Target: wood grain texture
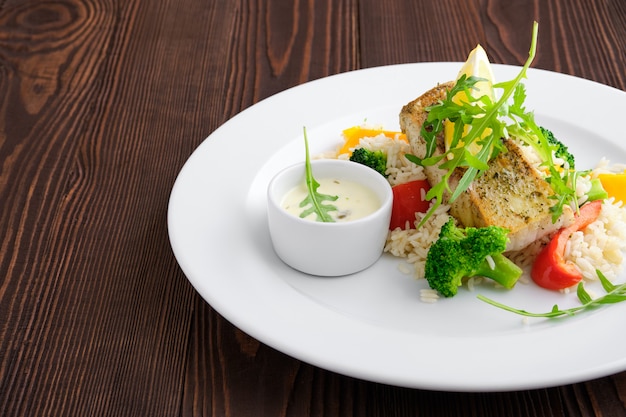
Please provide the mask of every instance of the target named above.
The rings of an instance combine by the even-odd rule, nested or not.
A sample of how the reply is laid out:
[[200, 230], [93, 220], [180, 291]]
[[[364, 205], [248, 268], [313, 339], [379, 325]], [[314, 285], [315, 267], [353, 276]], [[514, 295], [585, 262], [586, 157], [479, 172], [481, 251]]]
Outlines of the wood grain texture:
[[626, 416], [626, 373], [561, 387], [505, 393], [451, 393], [399, 388], [338, 375], [288, 357], [241, 332], [205, 303], [187, 282], [170, 250], [166, 222], [168, 197], [179, 170], [196, 147], [224, 121], [268, 96], [310, 80], [360, 68], [408, 62], [464, 60], [466, 52], [480, 42], [486, 47], [495, 63], [520, 64], [525, 58], [532, 20], [540, 21], [540, 47], [535, 66], [587, 78], [626, 90], [626, 2], [619, 0], [471, 0], [467, 1], [349, 0], [164, 0], [152, 3], [145, 0], [0, 0], [0, 415], [7, 416], [367, 416]]
[[[92, 409], [104, 414], [154, 415], [165, 409], [176, 410], [180, 401], [166, 393], [178, 391], [183, 369], [179, 359], [186, 350], [192, 292], [171, 258], [165, 225], [168, 188], [176, 175], [172, 167], [187, 156], [194, 145], [182, 149], [157, 139], [185, 134], [187, 123], [170, 123], [176, 118], [163, 103], [186, 99], [183, 91], [176, 90], [173, 97], [154, 55], [167, 62], [167, 53], [162, 49], [156, 53], [160, 17], [174, 14], [164, 10], [155, 15], [143, 10], [140, 2], [101, 3], [70, 2], [2, 5], [3, 42], [2, 47], [3, 77], [2, 160], [2, 264], [0, 359], [0, 410], [11, 410], [11, 415], [77, 415]], [[135, 29], [152, 42], [133, 43]], [[141, 29], [138, 15], [149, 28]], [[162, 106], [150, 106], [161, 99]], [[180, 85], [191, 88], [181, 78]]]

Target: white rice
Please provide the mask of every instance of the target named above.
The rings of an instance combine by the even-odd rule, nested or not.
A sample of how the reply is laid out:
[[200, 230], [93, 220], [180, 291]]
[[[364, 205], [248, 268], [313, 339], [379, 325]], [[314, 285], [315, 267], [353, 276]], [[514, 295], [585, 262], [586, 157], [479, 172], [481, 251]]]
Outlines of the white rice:
[[[388, 180], [392, 186], [399, 184], [422, 179], [426, 179], [423, 168], [413, 163], [406, 159], [405, 154], [410, 153], [410, 145], [405, 141], [401, 139], [392, 139], [382, 134], [373, 137], [366, 137], [361, 139], [356, 147], [361, 147], [375, 151], [379, 150], [384, 152], [387, 156], [387, 167], [386, 172]], [[348, 153], [336, 156], [340, 159], [349, 159]], [[356, 148], [351, 148], [351, 152]]]
[[586, 280], [593, 281], [598, 279], [596, 270], [600, 270], [609, 280], [613, 281], [623, 269], [623, 259], [626, 248], [626, 211], [621, 202], [616, 202], [612, 199], [607, 199], [603, 205], [599, 218], [588, 226], [584, 231], [575, 232], [570, 239], [566, 247], [566, 261], [573, 263], [581, 272]]
[[594, 177], [602, 173], [621, 173], [626, 171], [626, 164], [620, 164], [612, 163], [606, 158], [602, 158], [598, 164], [593, 170], [591, 174], [593, 178]]
[[547, 236], [543, 238], [533, 242], [529, 245], [522, 249], [518, 251], [510, 252], [506, 253], [506, 256], [515, 263], [522, 268], [530, 269], [534, 261], [536, 256], [543, 248], [549, 241], [551, 236]]
[[423, 278], [426, 259], [428, 251], [431, 245], [438, 239], [441, 228], [450, 218], [449, 212], [449, 206], [441, 205], [436, 210], [430, 218], [418, 229], [415, 227], [421, 222], [426, 213], [416, 213], [416, 217], [412, 228], [407, 225], [404, 229], [398, 228], [389, 232], [384, 251], [398, 257], [406, 258], [407, 263], [413, 266], [413, 271], [415, 278]]
[[440, 297], [437, 291], [429, 288], [425, 288], [427, 289], [421, 289], [420, 292], [420, 298], [422, 302], [429, 303], [435, 303]]

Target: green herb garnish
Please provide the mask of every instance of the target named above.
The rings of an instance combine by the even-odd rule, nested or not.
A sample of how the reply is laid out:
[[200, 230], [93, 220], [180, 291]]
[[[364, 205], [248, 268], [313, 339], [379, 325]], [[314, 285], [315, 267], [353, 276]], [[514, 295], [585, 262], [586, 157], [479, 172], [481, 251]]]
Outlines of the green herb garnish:
[[[552, 216], [552, 221], [556, 222], [563, 212], [563, 206], [570, 204], [578, 208], [578, 203], [576, 193], [576, 185], [577, 173], [569, 167], [561, 167], [556, 165], [553, 158], [556, 152], [566, 152], [567, 148], [561, 143], [548, 137], [552, 133], [537, 125], [534, 119], [534, 112], [525, 110], [524, 103], [526, 96], [524, 84], [517, 84], [512, 105], [508, 109], [506, 115], [514, 122], [506, 127], [508, 134], [517, 138], [535, 149], [543, 161], [541, 165], [547, 168], [549, 174], [546, 179], [555, 194], [548, 197], [556, 201], [550, 209]], [[569, 154], [570, 158], [573, 164], [573, 155]]]
[[604, 296], [594, 299], [589, 294], [585, 289], [582, 282], [577, 285], [577, 294], [578, 298], [581, 302], [581, 306], [565, 309], [561, 309], [555, 304], [551, 311], [543, 313], [534, 313], [524, 310], [511, 307], [495, 301], [482, 295], [478, 295], [479, 299], [498, 308], [520, 315], [529, 317], [552, 318], [563, 316], [572, 316], [582, 311], [604, 305], [626, 301], [626, 283], [619, 285], [614, 285], [603, 275], [601, 271], [597, 270], [598, 276], [603, 288], [607, 292]]
[[[428, 108], [428, 116], [421, 130], [421, 135], [426, 143], [426, 154], [423, 159], [411, 154], [406, 155], [407, 159], [421, 166], [431, 166], [439, 164], [440, 168], [446, 170], [441, 182], [433, 186], [425, 197], [435, 201], [418, 226], [422, 226], [442, 203], [445, 191], [451, 192], [450, 203], [454, 202], [471, 184], [477, 176], [488, 169], [488, 163], [504, 149], [501, 139], [514, 136], [535, 148], [548, 168], [550, 176], [547, 180], [554, 191], [556, 203], [551, 209], [554, 221], [561, 215], [564, 205], [575, 200], [575, 192], [568, 177], [571, 173], [567, 170], [558, 170], [553, 162], [552, 151], [554, 147], [549, 144], [542, 131], [535, 122], [533, 113], [525, 110], [524, 103], [526, 96], [525, 88], [522, 82], [536, 54], [538, 24], [534, 22], [532, 36], [528, 58], [518, 75], [512, 80], [494, 84], [492, 88], [502, 90], [500, 98], [495, 101], [487, 95], [477, 98], [468, 93], [483, 78], [461, 76], [441, 102]], [[437, 136], [443, 131], [445, 119], [454, 123], [454, 136], [449, 150], [441, 155], [433, 155], [437, 145]], [[454, 192], [450, 188], [449, 181], [457, 167], [466, 169]], [[460, 91], [465, 91], [468, 100], [458, 104], [452, 100]], [[470, 150], [474, 141], [482, 147], [475, 155]], [[466, 136], [462, 136], [465, 131], [465, 126], [472, 126]]]
[[335, 201], [339, 198], [337, 196], [322, 194], [317, 191], [320, 185], [313, 176], [310, 160], [308, 141], [306, 132], [306, 128], [304, 128], [305, 156], [305, 180], [308, 193], [307, 197], [299, 203], [299, 207], [303, 208], [309, 205], [299, 216], [300, 218], [304, 218], [314, 213], [316, 214], [316, 220], [322, 222], [333, 222], [335, 221], [329, 213], [329, 212], [338, 210], [336, 206], [329, 204], [324, 204], [325, 201]]

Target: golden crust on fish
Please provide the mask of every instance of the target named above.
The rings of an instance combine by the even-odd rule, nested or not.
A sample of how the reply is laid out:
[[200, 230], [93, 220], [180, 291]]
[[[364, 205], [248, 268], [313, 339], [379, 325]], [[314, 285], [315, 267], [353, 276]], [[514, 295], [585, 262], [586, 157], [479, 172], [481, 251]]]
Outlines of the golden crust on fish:
[[[510, 229], [508, 251], [519, 250], [573, 222], [573, 211], [568, 207], [564, 207], [564, 214], [553, 224], [550, 208], [554, 203], [552, 189], [526, 157], [521, 144], [514, 140], [503, 140], [506, 151], [501, 153], [489, 163], [489, 169], [475, 179], [468, 189], [459, 196], [451, 205], [448, 201], [449, 193], [444, 194], [444, 203], [450, 204], [450, 212], [464, 227], [480, 227], [495, 225]], [[403, 107], [400, 116], [400, 127], [410, 141], [412, 153], [421, 158], [425, 157], [426, 145], [420, 134], [421, 128], [427, 116], [426, 108], [437, 103], [444, 98], [447, 91], [452, 87], [453, 83], [445, 83], [437, 86]], [[446, 172], [437, 166], [425, 167], [425, 173], [430, 183], [435, 184], [441, 181]], [[464, 172], [463, 168], [457, 168], [449, 180], [450, 189], [455, 189]], [[435, 154], [441, 154], [445, 151], [443, 134], [438, 136]]]
[[402, 131], [406, 134], [408, 130], [418, 138], [423, 124], [426, 120], [428, 114], [425, 109], [445, 99], [447, 91], [448, 91], [454, 86], [454, 82], [448, 82], [446, 83], [440, 84], [420, 96], [403, 107], [400, 114], [400, 124]]

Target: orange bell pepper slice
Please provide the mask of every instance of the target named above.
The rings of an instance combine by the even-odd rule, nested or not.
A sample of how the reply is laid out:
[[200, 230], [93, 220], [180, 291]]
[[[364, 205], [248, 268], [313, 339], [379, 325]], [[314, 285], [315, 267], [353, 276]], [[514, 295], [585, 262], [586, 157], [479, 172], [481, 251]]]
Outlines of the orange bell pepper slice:
[[408, 142], [405, 134], [401, 132], [382, 130], [384, 129], [371, 129], [358, 126], [354, 126], [347, 129], [343, 130], [343, 134], [345, 141], [343, 145], [339, 150], [339, 154], [346, 154], [351, 155], [351, 149], [355, 148], [359, 143], [360, 139], [367, 137], [374, 137], [382, 134], [392, 139], [397, 138]]

